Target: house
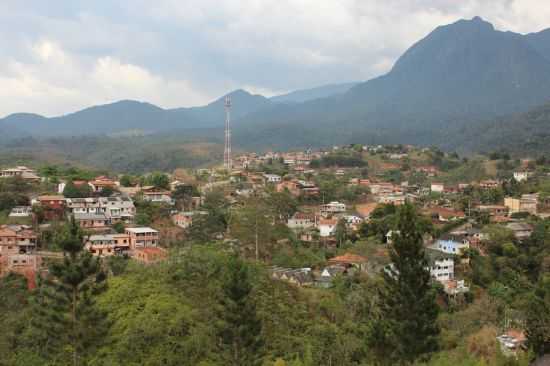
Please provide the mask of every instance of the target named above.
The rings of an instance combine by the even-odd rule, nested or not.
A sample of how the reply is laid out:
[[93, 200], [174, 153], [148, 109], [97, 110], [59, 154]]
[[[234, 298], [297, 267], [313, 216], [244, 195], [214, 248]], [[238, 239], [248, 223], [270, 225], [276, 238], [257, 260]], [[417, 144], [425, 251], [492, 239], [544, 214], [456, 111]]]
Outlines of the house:
[[343, 217], [346, 222], [347, 226], [353, 230], [358, 230], [359, 226], [363, 221], [363, 220], [361, 217], [353, 215], [347, 215]]
[[293, 215], [293, 217], [289, 218], [287, 222], [287, 226], [291, 229], [296, 230], [302, 230], [314, 227], [315, 225], [315, 217], [314, 215], [298, 212]]
[[377, 202], [381, 204], [390, 204], [398, 206], [401, 205], [405, 204], [407, 198], [408, 197], [401, 193], [393, 193], [391, 194], [382, 194], [377, 196]]
[[166, 259], [167, 257], [167, 252], [165, 249], [158, 247], [146, 247], [142, 248], [137, 248], [134, 252], [132, 258], [144, 264], [152, 264], [157, 263]]
[[511, 222], [506, 225], [506, 228], [512, 231], [517, 240], [523, 240], [529, 238], [533, 231], [533, 227], [530, 224], [518, 222]]
[[108, 228], [110, 223], [109, 218], [105, 214], [101, 213], [77, 213], [73, 215], [76, 222], [81, 228], [89, 230], [104, 230]]
[[338, 256], [332, 258], [328, 260], [329, 265], [337, 265], [342, 266], [346, 268], [355, 268], [361, 271], [367, 271], [367, 267], [368, 259], [365, 257], [356, 254], [346, 253], [345, 254]]
[[323, 237], [328, 237], [332, 236], [335, 232], [336, 227], [339, 221], [335, 218], [325, 219], [326, 218], [321, 218], [318, 224], [318, 228], [320, 232], [320, 236]]
[[421, 172], [425, 174], [429, 177], [433, 177], [437, 175], [438, 173], [438, 169], [434, 166], [420, 166], [415, 169], [416, 171]]
[[450, 296], [454, 296], [465, 293], [469, 291], [469, 287], [465, 285], [465, 281], [463, 280], [449, 280], [447, 281], [442, 281], [443, 286], [444, 290], [445, 293]]
[[314, 183], [303, 181], [299, 181], [298, 184], [299, 191], [301, 196], [308, 197], [314, 197], [319, 196], [320, 192], [320, 190]]
[[75, 214], [97, 214], [101, 212], [99, 203], [99, 199], [91, 197], [89, 198], [66, 198], [66, 207], [70, 213]]
[[169, 191], [162, 191], [153, 189], [151, 190], [146, 190], [142, 191], [143, 195], [143, 199], [146, 201], [157, 203], [162, 203], [170, 205], [174, 205], [175, 203], [171, 196], [171, 192]]
[[501, 183], [499, 181], [495, 180], [484, 180], [479, 182], [479, 187], [483, 189], [494, 189], [500, 187]]
[[18, 217], [30, 217], [32, 214], [32, 207], [30, 206], [15, 206], [10, 212], [9, 217], [13, 218]]
[[465, 214], [463, 211], [457, 210], [452, 209], [439, 206], [433, 206], [423, 211], [427, 214], [435, 221], [442, 222], [446, 222], [458, 220], [465, 218]]
[[520, 350], [526, 344], [527, 338], [524, 332], [520, 330], [516, 329], [509, 329], [503, 334], [497, 337], [500, 348], [504, 355], [508, 356], [512, 356], [516, 354], [518, 350]]
[[513, 173], [513, 178], [518, 182], [526, 181], [528, 179], [532, 176], [532, 173], [527, 171], [518, 171]]
[[264, 176], [266, 183], [277, 183], [281, 182], [281, 178], [282, 179], [280, 175], [272, 174], [265, 174], [262, 176]]
[[29, 226], [21, 225], [2, 225], [0, 228], [0, 258], [5, 258], [11, 256], [11, 255], [31, 253], [36, 247], [37, 243], [37, 235], [31, 230]]
[[106, 216], [110, 221], [111, 224], [118, 222], [123, 222], [128, 224], [133, 222], [136, 210], [133, 200], [128, 197], [122, 196], [116, 196], [114, 197], [100, 197], [98, 201], [99, 205], [100, 212], [106, 215]]
[[297, 286], [308, 286], [313, 284], [313, 277], [312, 272], [310, 268], [300, 268], [296, 269], [275, 267], [270, 270], [272, 278], [278, 280], [284, 281]]
[[342, 213], [346, 211], [346, 206], [344, 203], [336, 202], [338, 201], [334, 201], [327, 204], [322, 205], [321, 208], [321, 213], [326, 215], [331, 214], [333, 214]]
[[197, 215], [205, 215], [208, 213], [205, 211], [194, 211], [192, 212], [182, 212], [172, 215], [172, 221], [175, 225], [185, 229], [191, 226], [193, 222], [193, 216]]
[[316, 287], [324, 288], [328, 288], [332, 287], [333, 281], [338, 275], [345, 275], [348, 269], [341, 265], [335, 264], [325, 267], [321, 272], [321, 273], [316, 276], [314, 283]]
[[148, 227], [137, 227], [135, 228], [126, 228], [125, 233], [129, 236], [130, 250], [135, 250], [136, 248], [153, 247], [157, 246], [159, 242], [159, 233], [158, 231]]
[[428, 260], [430, 273], [433, 279], [438, 281], [442, 283], [446, 281], [454, 279], [454, 260], [453, 256], [446, 253], [428, 248], [426, 249], [426, 253]]
[[59, 220], [63, 219], [65, 212], [65, 197], [58, 195], [42, 195], [33, 200], [32, 203], [40, 205], [43, 209], [44, 217], [47, 220]]
[[491, 216], [507, 216], [508, 214], [508, 207], [507, 207], [503, 205], [480, 205], [478, 206], [477, 207], [478, 211], [483, 213], [487, 213]]
[[465, 250], [469, 248], [469, 242], [464, 236], [460, 235], [456, 235], [446, 234], [436, 240], [435, 244], [432, 248], [441, 252], [449, 254], [459, 255]]
[[31, 169], [24, 166], [18, 166], [14, 168], [0, 170], [0, 178], [13, 178], [18, 177], [27, 181], [32, 182], [39, 182], [41, 179], [36, 173], [35, 171]]
[[431, 183], [430, 190], [433, 193], [444, 193], [445, 189], [445, 187], [443, 183], [437, 183], [433, 182], [435, 183]]
[[42, 260], [41, 256], [33, 254], [16, 254], [8, 257], [0, 258], [0, 277], [8, 274], [9, 273], [16, 273], [27, 278], [27, 285], [29, 290], [35, 289], [37, 285], [36, 282], [37, 273], [39, 272], [42, 265]]
[[506, 197], [504, 200], [504, 205], [509, 209], [509, 213], [512, 214], [522, 212], [526, 212], [533, 215], [537, 215], [538, 198], [538, 194], [524, 194], [520, 198]]
[[85, 244], [85, 248], [91, 252], [95, 256], [101, 256], [99, 257], [109, 256], [126, 253], [130, 250], [129, 236], [125, 234], [108, 234], [104, 235], [90, 235], [86, 240]]
[[374, 195], [390, 194], [394, 192], [394, 185], [391, 183], [381, 182], [383, 183], [375, 183], [371, 182], [369, 186], [371, 193]]
[[97, 193], [101, 192], [105, 189], [107, 188], [112, 189], [116, 189], [118, 185], [115, 181], [107, 177], [103, 176], [98, 176], [100, 177], [97, 177], [93, 180], [89, 182], [88, 183], [90, 187], [91, 187], [93, 192]]

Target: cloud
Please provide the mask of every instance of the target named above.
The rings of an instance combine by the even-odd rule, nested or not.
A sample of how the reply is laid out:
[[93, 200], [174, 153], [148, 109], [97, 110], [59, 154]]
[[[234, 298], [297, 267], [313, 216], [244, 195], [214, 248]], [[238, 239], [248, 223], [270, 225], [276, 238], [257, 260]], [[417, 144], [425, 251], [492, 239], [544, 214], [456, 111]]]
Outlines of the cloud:
[[106, 103], [121, 99], [131, 99], [142, 100], [168, 107], [179, 107], [185, 99], [190, 105], [201, 103], [209, 99], [195, 90], [187, 80], [168, 80], [140, 66], [124, 62], [112, 56], [106, 56], [95, 59], [81, 58], [64, 50], [55, 41], [43, 40], [29, 47], [30, 62], [10, 61], [4, 64], [0, 62], [0, 82], [3, 86], [0, 96], [4, 102], [2, 106], [6, 113], [13, 111], [31, 111], [48, 115], [55, 115], [68, 112], [68, 105], [73, 110], [87, 107], [91, 104]]
[[69, 112], [89, 105], [124, 99], [146, 100], [164, 107], [187, 106], [206, 103], [233, 89], [244, 88], [267, 94], [330, 83], [368, 79], [387, 72], [406, 49], [437, 26], [478, 15], [490, 21], [499, 29], [524, 33], [538, 31], [550, 25], [550, 5], [540, 0], [336, 0], [158, 0], [153, 3], [145, 0], [110, 0], [55, 2], [6, 0], [0, 4], [0, 74], [1, 91], [0, 115], [22, 111], [36, 112], [51, 115]]

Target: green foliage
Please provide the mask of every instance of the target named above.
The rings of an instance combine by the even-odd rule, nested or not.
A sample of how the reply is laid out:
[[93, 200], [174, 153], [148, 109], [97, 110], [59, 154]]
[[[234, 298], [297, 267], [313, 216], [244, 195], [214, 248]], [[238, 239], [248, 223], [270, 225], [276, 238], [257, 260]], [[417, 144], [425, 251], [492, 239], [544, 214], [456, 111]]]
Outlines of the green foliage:
[[229, 204], [224, 196], [223, 191], [215, 190], [210, 192], [206, 195], [202, 209], [206, 211], [207, 215], [199, 215], [195, 217], [189, 231], [189, 235], [192, 240], [198, 243], [206, 243], [217, 238], [218, 236], [226, 231], [230, 217]]
[[143, 185], [151, 185], [158, 189], [169, 189], [170, 187], [170, 182], [169, 178], [166, 174], [159, 172], [155, 172], [145, 177], [142, 182]]
[[88, 251], [83, 251], [83, 238], [79, 228], [75, 221], [72, 219], [58, 239], [58, 245], [64, 252], [64, 257], [62, 261], [52, 263], [49, 268], [49, 276], [42, 281], [36, 297], [35, 313], [37, 314], [32, 323], [40, 335], [37, 343], [43, 356], [48, 357], [55, 355], [64, 358], [74, 366], [84, 363], [87, 358], [91, 356], [96, 348], [103, 340], [103, 336], [107, 330], [104, 322], [105, 314], [98, 310], [95, 304], [95, 298], [100, 292], [105, 290], [105, 275], [102, 270], [98, 259], [93, 257]]
[[68, 181], [63, 191], [63, 195], [67, 198], [84, 198], [92, 196], [92, 191], [91, 187], [87, 184], [84, 184], [77, 186], [72, 182], [74, 181]]
[[527, 308], [526, 331], [529, 345], [537, 355], [543, 355], [550, 352], [550, 276], [540, 281], [540, 282], [530, 297]]
[[384, 285], [381, 291], [381, 314], [374, 324], [370, 340], [371, 344], [383, 362], [410, 363], [435, 351], [438, 346], [437, 337], [439, 333], [439, 328], [435, 321], [438, 315], [439, 310], [435, 300], [435, 292], [430, 285], [430, 274], [425, 256], [422, 237], [424, 233], [419, 228], [417, 224], [418, 219], [414, 208], [411, 204], [406, 204], [398, 209], [397, 231], [392, 239], [393, 243], [390, 250], [392, 265], [383, 273]]
[[221, 300], [221, 320], [219, 334], [223, 347], [224, 355], [229, 364], [247, 366], [260, 365], [263, 351], [262, 324], [256, 313], [256, 305], [252, 296], [253, 286], [249, 266], [244, 262], [236, 257], [231, 257], [228, 262], [225, 280], [222, 286], [223, 296]]

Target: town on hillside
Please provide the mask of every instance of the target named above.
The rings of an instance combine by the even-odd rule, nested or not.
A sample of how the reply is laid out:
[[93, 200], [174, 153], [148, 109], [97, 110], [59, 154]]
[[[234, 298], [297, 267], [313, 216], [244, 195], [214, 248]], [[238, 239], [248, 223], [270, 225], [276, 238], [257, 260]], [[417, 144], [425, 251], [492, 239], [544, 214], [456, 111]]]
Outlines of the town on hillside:
[[398, 224], [400, 207], [413, 206], [418, 218], [426, 270], [437, 293], [437, 303], [451, 312], [466, 311], [480, 302], [498, 301], [507, 317], [493, 320], [494, 340], [506, 356], [515, 357], [526, 348], [526, 319], [520, 310], [521, 296], [527, 290], [521, 282], [537, 271], [548, 271], [548, 251], [550, 207], [550, 160], [511, 157], [504, 153], [463, 157], [436, 149], [402, 145], [388, 146], [348, 145], [321, 150], [257, 153], [241, 153], [234, 158], [230, 169], [207, 168], [193, 171], [155, 172], [139, 176], [82, 170], [74, 167], [46, 166], [6, 166], [0, 170], [0, 274], [5, 277], [15, 273], [25, 277], [29, 291], [35, 290], [42, 279], [48, 278], [50, 265], [65, 258], [58, 239], [71, 225], [79, 227], [83, 250], [100, 259], [107, 270], [113, 272], [121, 262], [133, 262], [138, 266], [165, 266], [196, 245], [217, 245], [223, 251], [233, 251], [263, 266], [271, 279], [303, 291], [340, 291], [344, 283], [360, 283], [360, 278], [372, 278], [394, 271], [392, 249], [402, 236]]

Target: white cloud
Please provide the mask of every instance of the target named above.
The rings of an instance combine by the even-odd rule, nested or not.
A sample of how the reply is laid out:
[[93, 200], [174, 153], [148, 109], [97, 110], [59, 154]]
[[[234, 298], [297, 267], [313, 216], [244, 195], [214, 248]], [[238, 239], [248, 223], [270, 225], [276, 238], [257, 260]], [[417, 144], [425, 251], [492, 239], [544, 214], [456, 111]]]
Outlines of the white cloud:
[[178, 107], [186, 104], [194, 105], [206, 102], [210, 99], [196, 91], [187, 80], [168, 80], [140, 66], [122, 62], [118, 59], [110, 56], [101, 57], [91, 61], [66, 52], [55, 41], [43, 40], [29, 48], [32, 61], [25, 63], [17, 61], [10, 61], [4, 64], [0, 63], [0, 82], [3, 86], [0, 90], [0, 96], [4, 102], [0, 107], [0, 113], [6, 114], [16, 111], [31, 111], [47, 115], [55, 115], [65, 113], [69, 110], [83, 108], [95, 103], [107, 103], [122, 99], [133, 99], [146, 101], [166, 107]]
[[165, 107], [182, 106], [205, 103], [232, 89], [244, 88], [267, 94], [341, 81], [364, 80], [387, 72], [402, 52], [437, 26], [479, 15], [495, 24], [497, 29], [527, 33], [550, 27], [550, 3], [546, 0], [331, 0], [158, 0], [153, 3], [145, 0], [51, 2], [7, 0], [0, 5], [0, 69], [1, 95], [0, 115], [21, 111], [37, 112], [52, 115], [75, 110], [92, 104], [130, 98], [148, 101]]

